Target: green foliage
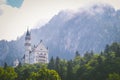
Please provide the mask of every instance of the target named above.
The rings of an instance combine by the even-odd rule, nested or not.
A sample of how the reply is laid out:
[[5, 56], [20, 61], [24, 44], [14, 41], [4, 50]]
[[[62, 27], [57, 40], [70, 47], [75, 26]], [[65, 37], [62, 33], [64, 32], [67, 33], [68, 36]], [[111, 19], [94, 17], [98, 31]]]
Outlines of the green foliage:
[[64, 60], [57, 57], [54, 59], [53, 57], [51, 58], [49, 63], [47, 64], [40, 64], [42, 63], [34, 64], [25, 64], [23, 65], [19, 64], [19, 66], [15, 68], [15, 70], [14, 72], [14, 68], [10, 67], [5, 63], [4, 68], [0, 67], [0, 80], [120, 80], [120, 45], [119, 43], [114, 43], [110, 45], [107, 45], [104, 51], [99, 54], [95, 54], [93, 51], [84, 53], [84, 56], [80, 56], [79, 52], [77, 51], [76, 50], [75, 57], [71, 60]]
[[109, 78], [106, 80], [120, 80], [120, 74], [114, 73], [110, 74], [109, 73]]
[[1, 66], [0, 68], [0, 78], [3, 79], [4, 74], [4, 70]]
[[68, 63], [67, 67], [67, 71], [66, 80], [74, 80], [74, 76], [73, 69], [73, 61], [71, 60], [69, 61], [68, 61], [67, 65]]
[[120, 44], [119, 44], [115, 42], [111, 45], [112, 46], [106, 45], [105, 51], [104, 52], [107, 57], [109, 54], [109, 53], [114, 52], [116, 57], [120, 57]]
[[25, 80], [30, 76], [32, 72], [37, 72], [39, 68], [43, 67], [45, 65], [41, 64], [36, 64], [32, 65], [28, 64], [26, 64], [20, 67], [21, 66], [19, 66], [15, 68], [15, 70], [18, 74], [17, 80]]
[[73, 69], [73, 73], [77, 73], [75, 72], [79, 69], [81, 61], [82, 61], [82, 57], [80, 55], [78, 51], [76, 51], [76, 54], [74, 59], [73, 60], [73, 67], [72, 65]]
[[55, 69], [55, 61], [53, 57], [52, 56], [48, 65], [48, 69]]
[[17, 74], [14, 70], [14, 68], [10, 67], [6, 67], [5, 69], [1, 67], [0, 68], [0, 79], [3, 80], [15, 80], [16, 77], [17, 79]]
[[50, 59], [50, 61], [48, 65], [48, 69], [54, 70], [58, 72], [58, 73], [61, 77], [62, 80], [66, 80], [66, 74], [67, 66], [66, 68], [67, 64], [67, 61], [65, 60], [59, 59], [59, 58], [58, 56], [55, 60], [53, 57]]
[[58, 74], [55, 70], [50, 70], [45, 68], [41, 68], [40, 70], [39, 68], [39, 71], [35, 73], [36, 72], [32, 72], [29, 78], [27, 79], [30, 80], [40, 80], [38, 79], [45, 80], [61, 80], [59, 75]]
[[4, 68], [5, 70], [8, 66], [6, 62], [4, 64]]
[[15, 80], [13, 79], [17, 78], [17, 73], [13, 70], [15, 69], [11, 67], [7, 67], [4, 71], [4, 74], [5, 78], [4, 76], [5, 80]]
[[18, 74], [18, 78], [17, 76], [16, 80], [40, 80], [38, 79], [45, 80], [61, 80], [61, 79], [59, 75], [55, 70], [51, 70], [47, 69], [47, 68], [46, 64], [43, 64], [40, 63], [36, 64], [32, 64], [34, 65], [26, 64], [25, 65], [16, 67], [15, 70]]
[[[60, 75], [62, 80], [108, 80], [112, 77], [108, 76], [112, 73], [120, 73], [120, 45], [119, 43], [114, 43], [111, 45], [107, 45], [103, 53], [102, 51], [100, 54], [95, 54], [92, 50], [91, 52], [87, 52], [83, 55], [85, 56], [80, 56], [79, 52], [77, 51], [76, 51], [75, 56], [72, 60], [66, 61], [68, 62], [64, 64], [66, 65], [60, 65], [64, 63], [60, 61], [62, 60], [57, 57], [57, 58], [51, 61], [50, 62], [48, 65], [53, 62], [53, 67], [55, 67], [54, 71], [55, 69], [59, 74]], [[65, 74], [61, 75], [62, 71]]]

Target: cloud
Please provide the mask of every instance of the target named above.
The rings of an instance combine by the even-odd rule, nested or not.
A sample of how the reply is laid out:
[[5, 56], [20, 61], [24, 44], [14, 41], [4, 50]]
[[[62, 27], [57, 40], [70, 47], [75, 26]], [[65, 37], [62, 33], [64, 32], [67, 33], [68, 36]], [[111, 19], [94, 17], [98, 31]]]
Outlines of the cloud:
[[[6, 0], [0, 0], [0, 6], [2, 5], [2, 4], [6, 4]], [[1, 6], [0, 8], [0, 17], [3, 13], [3, 9], [2, 11]]]
[[11, 6], [14, 7], [20, 8], [24, 0], [6, 0], [6, 4]]
[[3, 5], [8, 5], [12, 7], [20, 8], [22, 5], [24, 0], [0, 0], [0, 17], [2, 15], [4, 10], [1, 8], [1, 5], [5, 4]]
[[[1, 5], [6, 3], [6, 0], [0, 0], [0, 5], [1, 7]], [[0, 14], [1, 16], [3, 14], [3, 10], [2, 10], [0, 6]]]
[[3, 14], [3, 10], [1, 8], [0, 10], [0, 15], [2, 15]]
[[6, 2], [6, 0], [0, 0], [0, 5], [7, 3]]

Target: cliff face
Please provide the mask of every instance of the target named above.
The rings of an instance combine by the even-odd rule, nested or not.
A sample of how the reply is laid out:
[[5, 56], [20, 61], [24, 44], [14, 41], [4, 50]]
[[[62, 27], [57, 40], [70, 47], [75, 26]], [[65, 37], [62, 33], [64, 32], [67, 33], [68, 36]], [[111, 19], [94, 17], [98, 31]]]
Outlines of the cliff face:
[[[92, 50], [97, 53], [103, 50], [106, 44], [110, 44], [113, 42], [120, 42], [120, 36], [119, 38], [120, 30], [120, 10], [116, 10], [112, 7], [108, 5], [94, 5], [90, 7], [85, 9], [81, 9], [75, 12], [73, 11], [62, 11], [57, 15], [56, 15], [44, 26], [38, 29], [35, 29], [31, 30], [32, 38], [32, 43], [33, 45], [39, 43], [40, 40], [42, 39], [44, 42], [47, 47], [48, 45], [49, 51], [49, 56], [58, 56], [62, 58], [69, 59], [73, 57], [75, 52], [78, 51], [82, 54], [83, 54], [87, 51], [91, 51]], [[0, 41], [0, 55], [2, 55], [0, 58], [1, 62], [5, 60], [10, 63], [16, 58], [17, 58], [18, 56], [19, 60], [24, 53], [24, 34], [21, 38], [15, 41], [8, 42], [6, 41]], [[11, 59], [12, 58], [11, 62], [9, 59]], [[4, 47], [1, 46], [5, 45], [4, 46]]]

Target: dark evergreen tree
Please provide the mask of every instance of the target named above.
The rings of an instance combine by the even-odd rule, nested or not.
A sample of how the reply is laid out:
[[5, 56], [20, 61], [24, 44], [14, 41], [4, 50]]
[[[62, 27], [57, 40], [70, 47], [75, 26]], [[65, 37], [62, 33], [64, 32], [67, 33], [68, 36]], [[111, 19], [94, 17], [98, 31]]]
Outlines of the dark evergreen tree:
[[69, 62], [68, 60], [67, 71], [66, 80], [76, 80], [74, 79], [73, 68], [73, 61], [71, 59]]
[[84, 58], [86, 63], [91, 59], [92, 59], [93, 55], [93, 52], [89, 53], [88, 51], [84, 54]]
[[4, 64], [4, 68], [5, 70], [8, 66], [6, 62]]
[[120, 44], [119, 44], [115, 42], [110, 46], [110, 52], [115, 52], [116, 54], [115, 53], [116, 57], [120, 57]]
[[18, 67], [22, 67], [22, 63], [20, 62], [19, 61]]
[[65, 60], [60, 59], [59, 64], [59, 74], [62, 80], [66, 80], [66, 73], [67, 69], [66, 71], [67, 65], [67, 61]]
[[55, 62], [55, 69], [60, 75], [60, 60], [58, 56], [57, 55]]
[[107, 44], [105, 48], [104, 53], [108, 53], [109, 51], [109, 45]]
[[98, 56], [97, 61], [99, 65], [103, 62], [102, 57], [100, 56]]
[[76, 50], [75, 57], [80, 56], [79, 52], [77, 51]]
[[54, 56], [52, 56], [48, 64], [48, 69], [53, 69], [54, 71], [55, 67], [55, 61], [53, 57]]

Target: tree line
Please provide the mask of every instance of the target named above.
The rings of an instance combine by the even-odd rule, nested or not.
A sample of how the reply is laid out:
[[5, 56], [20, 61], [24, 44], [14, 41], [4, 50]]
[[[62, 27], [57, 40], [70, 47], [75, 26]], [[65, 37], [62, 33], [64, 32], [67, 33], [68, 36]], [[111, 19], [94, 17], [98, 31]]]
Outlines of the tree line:
[[93, 52], [94, 51], [88, 52], [87, 51], [84, 55], [80, 55], [80, 54], [77, 50], [73, 59], [69, 60], [60, 59], [59, 57], [53, 58], [55, 57], [51, 57], [51, 58], [48, 64], [43, 64], [39, 63], [31, 65], [29, 64], [21, 65], [21, 63], [16, 67], [14, 68], [9, 66], [5, 63], [4, 67], [0, 67], [0, 80], [120, 80], [120, 43], [114, 43], [110, 45], [106, 45], [105, 49], [98, 54]]
[[53, 57], [51, 58], [49, 63], [48, 65], [48, 69], [56, 70], [60, 76], [62, 80], [120, 80], [120, 68], [119, 70], [120, 66], [120, 43], [114, 43], [110, 45], [106, 45], [105, 49], [98, 54], [93, 52], [94, 51], [88, 52], [86, 52], [82, 57], [78, 51], [76, 51], [76, 53], [75, 57], [71, 60], [65, 61], [67, 60], [63, 60], [58, 57], [55, 60]]

